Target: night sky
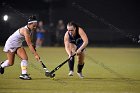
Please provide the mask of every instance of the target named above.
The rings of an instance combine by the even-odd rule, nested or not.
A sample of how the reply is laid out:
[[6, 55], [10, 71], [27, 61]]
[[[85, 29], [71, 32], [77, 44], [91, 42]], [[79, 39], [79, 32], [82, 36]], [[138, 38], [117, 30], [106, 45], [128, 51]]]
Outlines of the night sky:
[[[0, 3], [0, 13], [1, 19], [0, 26], [4, 28], [0, 28], [1, 31], [7, 30], [5, 28], [5, 24], [2, 19], [3, 14], [5, 13], [9, 13], [15, 17], [17, 17], [10, 23], [9, 23], [11, 28], [14, 29], [15, 29], [25, 24], [26, 24], [26, 19], [21, 16], [21, 14], [19, 14], [15, 13], [15, 10], [18, 11], [28, 16], [28, 15], [32, 14], [36, 14], [40, 20], [45, 20], [46, 24], [48, 24], [52, 21], [55, 25], [59, 19], [63, 19], [65, 22], [66, 23], [71, 20], [73, 20], [80, 24], [82, 26], [89, 29], [107, 29], [107, 26], [87, 13], [85, 13], [77, 8], [72, 6], [73, 3], [75, 3], [81, 6], [86, 10], [91, 11], [89, 12], [99, 17], [100, 18], [102, 18], [107, 22], [111, 24], [120, 29], [127, 30], [129, 30], [125, 32], [130, 33], [136, 34], [134, 35], [140, 34], [140, 27], [139, 29], [140, 23], [140, 5], [139, 7], [140, 2], [137, 0], [1, 0]], [[5, 3], [14, 8], [16, 10], [11, 9], [3, 5]], [[14, 21], [15, 24], [13, 24]]]
[[[93, 26], [91, 25], [94, 20], [92, 21], [91, 21], [91, 17], [83, 13], [77, 9], [76, 10], [73, 6], [72, 8], [72, 3], [75, 2], [83, 7], [88, 10], [100, 17], [101, 17], [115, 25], [119, 26], [121, 28], [135, 28], [139, 29], [139, 25], [140, 17], [139, 19], [140, 14], [139, 12], [140, 8], [138, 0], [4, 0], [0, 2], [5, 2], [16, 9], [20, 11], [25, 13], [28, 12], [28, 13], [30, 12], [41, 13], [41, 11], [45, 11], [47, 12], [43, 14], [49, 14], [47, 13], [50, 6], [51, 6], [53, 10], [52, 10], [55, 15], [53, 15], [54, 17], [54, 21], [57, 20], [57, 16], [61, 16], [65, 18], [64, 14], [65, 15], [70, 16], [71, 19], [75, 19], [78, 20], [78, 15], [80, 13], [81, 18], [79, 18], [79, 20], [83, 19], [85, 23], [86, 20], [91, 22], [90, 23], [87, 24], [90, 24], [88, 25]], [[58, 13], [59, 11], [63, 11], [63, 13]], [[9, 9], [9, 12], [13, 12], [13, 11]], [[73, 11], [69, 13], [68, 10]], [[73, 14], [74, 12], [75, 14], [75, 15]], [[78, 14], [76, 14], [77, 12]]]

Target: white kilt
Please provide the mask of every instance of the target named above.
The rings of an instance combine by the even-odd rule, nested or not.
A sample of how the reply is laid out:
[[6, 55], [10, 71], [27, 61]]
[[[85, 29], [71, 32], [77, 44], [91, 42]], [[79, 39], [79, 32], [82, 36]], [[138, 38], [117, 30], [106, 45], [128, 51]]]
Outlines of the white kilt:
[[[4, 47], [3, 51], [6, 52], [11, 51], [9, 52], [14, 52], [20, 47], [22, 47], [22, 42], [26, 40], [25, 39], [24, 34], [23, 36], [20, 32], [20, 29], [19, 29], [13, 33], [7, 40]], [[26, 25], [24, 28], [28, 29]]]
[[5, 52], [11, 51], [9, 52], [14, 52], [20, 47], [22, 47], [22, 43], [14, 42], [10, 42], [10, 40], [7, 40], [3, 50]]

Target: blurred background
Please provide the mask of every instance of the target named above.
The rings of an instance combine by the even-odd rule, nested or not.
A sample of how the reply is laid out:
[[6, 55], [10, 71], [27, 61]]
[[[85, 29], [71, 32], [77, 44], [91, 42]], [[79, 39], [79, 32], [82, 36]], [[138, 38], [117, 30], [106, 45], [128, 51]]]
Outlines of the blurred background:
[[34, 33], [34, 39], [37, 45], [40, 46], [64, 46], [63, 43], [63, 37], [65, 32], [67, 31], [66, 26], [69, 21], [74, 21], [80, 25], [85, 31], [87, 34], [89, 38], [89, 45], [87, 46], [107, 47], [105, 46], [117, 47], [121, 46], [132, 47], [137, 47], [140, 45], [136, 42], [139, 40], [140, 28], [139, 29], [140, 24], [140, 10], [139, 1], [137, 0], [1, 0], [0, 3], [0, 45], [3, 46], [8, 37], [15, 31], [20, 27], [21, 27], [27, 24], [27, 20], [25, 16], [36, 15], [39, 21], [43, 22], [42, 27], [41, 25], [42, 30], [41, 30], [44, 34], [44, 39], [40, 42], [39, 40], [37, 41], [36, 33]]

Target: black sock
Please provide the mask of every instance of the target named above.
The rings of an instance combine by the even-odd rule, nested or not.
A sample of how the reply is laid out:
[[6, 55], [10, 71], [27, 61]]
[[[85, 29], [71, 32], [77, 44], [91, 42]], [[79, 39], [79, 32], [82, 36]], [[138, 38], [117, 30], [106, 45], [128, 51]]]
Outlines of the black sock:
[[70, 72], [71, 71], [74, 71], [74, 57], [72, 57], [69, 61], [68, 63], [69, 67]]
[[78, 70], [76, 71], [79, 73], [81, 73], [84, 66], [84, 64], [80, 65], [82, 64], [78, 64], [77, 67]]

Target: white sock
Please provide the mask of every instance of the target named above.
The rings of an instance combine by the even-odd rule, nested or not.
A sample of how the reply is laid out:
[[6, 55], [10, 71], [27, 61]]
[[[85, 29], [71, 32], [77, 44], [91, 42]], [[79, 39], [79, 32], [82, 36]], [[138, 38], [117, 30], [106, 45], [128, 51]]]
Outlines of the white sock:
[[4, 63], [1, 64], [1, 67], [4, 68], [9, 66], [9, 60], [5, 60]]
[[21, 66], [22, 74], [27, 74], [27, 60], [22, 60], [21, 62]]

